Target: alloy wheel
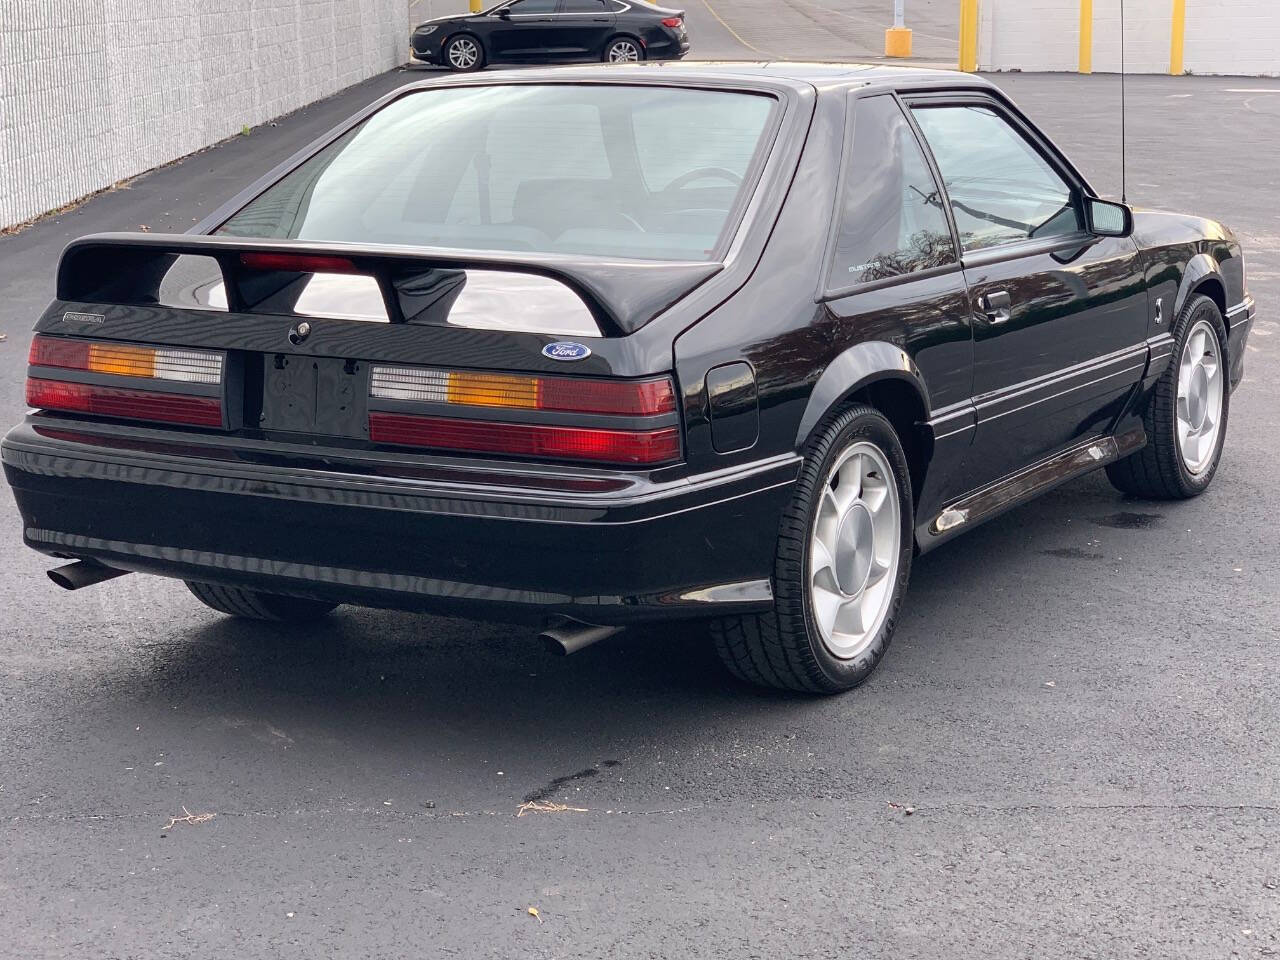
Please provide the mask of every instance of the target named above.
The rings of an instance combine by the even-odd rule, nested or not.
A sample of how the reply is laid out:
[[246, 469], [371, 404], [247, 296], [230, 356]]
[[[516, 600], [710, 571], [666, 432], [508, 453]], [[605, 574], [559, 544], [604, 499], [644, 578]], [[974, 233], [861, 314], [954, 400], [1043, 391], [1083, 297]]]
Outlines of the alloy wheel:
[[608, 52], [608, 60], [615, 63], [624, 62], [637, 62], [640, 58], [639, 49], [632, 41], [626, 40], [614, 41]]
[[1176, 408], [1176, 426], [1179, 451], [1187, 471], [1195, 476], [1203, 473], [1213, 461], [1222, 418], [1223, 398], [1223, 382], [1221, 350], [1216, 332], [1208, 321], [1200, 320], [1192, 328], [1185, 343], [1179, 363]]
[[452, 41], [449, 47], [448, 58], [452, 67], [461, 70], [467, 70], [475, 66], [479, 59], [480, 53], [477, 44], [469, 38], [462, 37]]
[[812, 615], [827, 650], [838, 659], [851, 659], [861, 654], [877, 636], [892, 603], [900, 553], [901, 508], [895, 478], [884, 453], [874, 444], [857, 441], [844, 450], [826, 476], [810, 540], [810, 595]]

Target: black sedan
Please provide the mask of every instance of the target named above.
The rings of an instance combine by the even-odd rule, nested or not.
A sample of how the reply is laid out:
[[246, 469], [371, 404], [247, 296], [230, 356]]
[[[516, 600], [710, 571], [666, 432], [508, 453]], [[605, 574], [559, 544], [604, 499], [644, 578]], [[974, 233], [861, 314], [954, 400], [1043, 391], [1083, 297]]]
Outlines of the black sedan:
[[690, 50], [683, 11], [666, 9], [638, 0], [508, 0], [482, 12], [437, 18], [418, 25], [411, 34], [411, 55], [415, 61], [446, 66], [457, 71], [477, 71], [487, 64], [518, 63], [627, 62], [680, 59]]
[[872, 672], [893, 637], [914, 557], [1069, 479], [1099, 468], [1128, 496], [1175, 499], [1200, 495], [1215, 477], [1254, 314], [1239, 243], [1221, 223], [1101, 200], [1068, 159], [994, 86], [971, 76], [887, 67], [708, 65], [571, 69], [415, 83], [391, 94], [234, 199], [187, 235], [117, 234], [80, 238], [62, 254], [55, 300], [37, 323], [26, 384], [31, 414], [2, 441], [3, 462], [31, 548], [73, 562], [50, 573], [72, 589], [133, 571], [183, 578], [203, 603], [236, 617], [318, 618], [343, 602], [539, 623], [568, 652], [635, 622], [705, 617], [728, 669], [752, 682], [820, 693], [852, 688]]

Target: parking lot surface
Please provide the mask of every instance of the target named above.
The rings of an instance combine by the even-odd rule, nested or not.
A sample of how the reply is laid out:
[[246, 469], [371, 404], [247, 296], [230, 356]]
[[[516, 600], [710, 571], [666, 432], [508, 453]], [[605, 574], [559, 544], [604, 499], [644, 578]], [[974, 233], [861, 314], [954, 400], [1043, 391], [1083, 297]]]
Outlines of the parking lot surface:
[[[0, 957], [574, 957], [1173, 958], [1260, 957], [1280, 954], [1280, 673], [1280, 555], [1277, 551], [1280, 335], [1280, 82], [1159, 77], [1130, 79], [1129, 199], [1222, 218], [1241, 234], [1259, 314], [1218, 477], [1206, 496], [1179, 504], [1123, 500], [1100, 475], [1079, 480], [920, 559], [893, 648], [873, 679], [850, 695], [822, 700], [762, 693], [727, 680], [696, 629], [637, 630], [564, 660], [545, 656], [527, 629], [347, 608], [322, 625], [295, 629], [228, 621], [203, 608], [178, 583], [134, 575], [69, 595], [44, 578], [48, 561], [23, 547], [10, 492], [0, 496]], [[28, 329], [50, 297], [56, 256], [67, 239], [97, 230], [179, 231], [330, 124], [418, 73], [394, 73], [177, 164], [0, 241], [0, 422], [19, 420]], [[997, 78], [1107, 193], [1119, 190], [1116, 78], [1014, 75]], [[517, 816], [530, 798], [576, 808]]]

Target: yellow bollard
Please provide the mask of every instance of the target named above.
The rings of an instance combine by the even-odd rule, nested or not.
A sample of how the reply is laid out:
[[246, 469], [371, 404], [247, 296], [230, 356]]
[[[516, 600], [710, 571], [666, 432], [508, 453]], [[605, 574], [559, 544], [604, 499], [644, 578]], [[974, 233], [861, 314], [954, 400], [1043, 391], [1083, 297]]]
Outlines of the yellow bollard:
[[1079, 27], [1078, 72], [1082, 74], [1092, 74], [1092, 54], [1093, 0], [1080, 0]]
[[483, 0], [469, 0], [469, 10], [472, 14], [482, 12], [483, 6]]
[[1185, 0], [1173, 0], [1171, 30], [1170, 75], [1180, 75], [1184, 73], [1184, 51], [1186, 7]]
[[977, 58], [978, 8], [978, 0], [961, 0], [960, 32], [959, 43], [959, 69], [966, 72], [975, 72], [977, 68]]
[[887, 28], [885, 34], [885, 57], [912, 57], [912, 29], [902, 27]]

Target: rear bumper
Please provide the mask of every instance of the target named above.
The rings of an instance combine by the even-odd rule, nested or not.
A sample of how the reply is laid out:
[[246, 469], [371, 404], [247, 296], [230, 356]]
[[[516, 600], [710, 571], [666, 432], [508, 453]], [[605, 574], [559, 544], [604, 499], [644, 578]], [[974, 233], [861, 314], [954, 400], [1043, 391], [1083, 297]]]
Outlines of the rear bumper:
[[654, 60], [671, 60], [684, 58], [690, 50], [690, 43], [687, 35], [681, 36], [670, 28], [661, 27], [645, 40], [646, 58]]
[[360, 604], [532, 622], [556, 613], [603, 625], [763, 610], [773, 604], [770, 584], [778, 518], [798, 470], [798, 459], [782, 458], [727, 472], [662, 483], [600, 471], [575, 475], [523, 465], [415, 463], [355, 460], [344, 450], [247, 456], [226, 437], [176, 440], [166, 431], [86, 425], [34, 416], [5, 436], [0, 453], [22, 517], [26, 544], [49, 555], [92, 559], [119, 568]]

